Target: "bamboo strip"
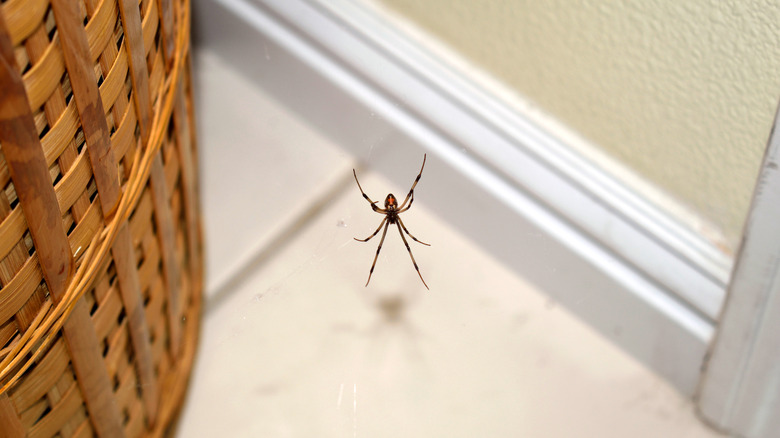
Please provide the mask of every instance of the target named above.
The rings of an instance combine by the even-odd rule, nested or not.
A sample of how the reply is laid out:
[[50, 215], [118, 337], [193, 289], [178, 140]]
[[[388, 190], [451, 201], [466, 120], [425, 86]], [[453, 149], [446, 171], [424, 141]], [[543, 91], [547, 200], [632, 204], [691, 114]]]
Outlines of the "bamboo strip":
[[[128, 323], [140, 380], [146, 418], [151, 426], [156, 420], [159, 397], [158, 383], [155, 376], [148, 330], [139, 281], [137, 276], [135, 256], [132, 251], [129, 232], [125, 221], [121, 226], [111, 251], [117, 270], [117, 274], [123, 301], [128, 318]], [[123, 47], [128, 53], [130, 62], [125, 64], [129, 68], [135, 102], [136, 119], [131, 121], [134, 128], [137, 122], [140, 129], [142, 144], [147, 144], [152, 123], [150, 94], [143, 46], [140, 13], [137, 1], [129, 0], [122, 0], [119, 8], [122, 16], [122, 23], [124, 36]], [[118, 96], [115, 105], [117, 110], [123, 114], [134, 113], [127, 106], [124, 96]], [[133, 138], [128, 136], [124, 137], [117, 136], [117, 141], [130, 142]], [[116, 71], [113, 66], [109, 78]], [[120, 55], [121, 62], [125, 62], [125, 57]], [[107, 56], [113, 55], [111, 47]], [[122, 126], [131, 126], [127, 122]]]
[[59, 82], [51, 79], [61, 77], [65, 70], [64, 60], [60, 51], [57, 43], [50, 43], [47, 48], [41, 59], [28, 71], [23, 76], [28, 97], [30, 103], [30, 107], [35, 108], [40, 107], [43, 103], [54, 91], [59, 86]]
[[152, 108], [151, 104], [146, 61], [146, 53], [144, 49], [143, 32], [141, 25], [141, 18], [137, 0], [120, 0], [120, 9], [125, 38], [125, 46], [129, 56], [130, 73], [136, 107], [136, 112], [141, 135], [141, 144], [147, 144], [150, 133], [151, 117]]
[[[180, 373], [170, 374], [163, 384], [163, 388], [165, 392], [175, 398], [182, 397], [187, 385], [187, 380], [192, 366], [197, 344], [197, 333], [198, 329], [197, 322], [200, 316], [198, 312], [201, 307], [201, 302], [202, 298], [200, 294], [195, 294], [192, 296], [193, 304], [188, 309], [188, 313], [182, 317], [186, 326], [186, 331], [192, 335], [184, 339], [183, 348], [181, 356], [183, 367]], [[162, 406], [159, 416], [160, 420], [157, 427], [152, 430], [150, 434], [151, 437], [159, 437], [163, 436], [165, 429], [161, 426], [167, 423], [171, 417], [175, 415], [178, 407], [171, 404]]]
[[100, 207], [97, 203], [93, 203], [78, 223], [69, 236], [71, 250], [74, 254], [74, 258], [78, 259], [78, 257], [83, 255], [93, 236], [98, 233], [102, 223], [102, 216]]
[[[75, 4], [66, 0], [52, 0], [52, 8], [57, 22], [59, 34], [64, 51], [64, 57], [93, 169], [105, 171], [93, 173], [97, 186], [118, 198], [118, 180], [112, 179], [108, 170], [112, 168], [114, 162], [110, 149], [108, 128], [102, 110], [103, 106], [89, 58], [89, 48], [78, 10]], [[102, 355], [98, 345], [98, 340], [90, 320], [89, 312], [83, 299], [74, 303], [72, 317], [65, 321], [63, 328], [79, 383], [85, 399], [92, 423], [101, 436], [123, 436], [124, 432], [118, 410], [114, 402], [112, 386], [105, 368], [102, 363]], [[117, 202], [106, 202], [104, 196], [100, 196], [103, 211], [112, 214]], [[64, 286], [60, 293], [65, 293]], [[62, 297], [54, 296], [58, 300]]]
[[8, 21], [12, 44], [16, 45], [34, 31], [37, 26], [41, 21], [47, 10], [47, 0], [9, 0], [3, 5], [3, 14]]
[[[9, 319], [22, 309], [27, 302], [38, 287], [43, 277], [37, 258], [29, 258], [23, 266], [16, 272], [14, 276], [0, 291], [0, 320], [5, 321]], [[23, 324], [26, 329], [30, 326], [31, 321]], [[17, 321], [21, 328], [22, 324]]]
[[23, 214], [20, 209], [14, 209], [0, 224], [0, 257], [5, 258], [23, 237], [24, 234], [27, 230], [27, 225]]
[[0, 81], [3, 85], [3, 98], [0, 102], [0, 140], [13, 182], [35, 246], [42, 249], [36, 252], [49, 289], [53, 292], [65, 290], [73, 268], [67, 241], [61, 227], [61, 220], [55, 193], [52, 188], [45, 160], [38, 138], [35, 134], [33, 118], [28, 107], [22, 82], [14, 70], [4, 57], [0, 57]]
[[[29, 260], [25, 245], [22, 240], [18, 240], [16, 245], [12, 249], [7, 256], [0, 261], [0, 280], [4, 286], [0, 293], [0, 301], [7, 301], [14, 312], [7, 316], [13, 316], [17, 325], [20, 330], [26, 330], [34, 319], [44, 299], [45, 291], [39, 286], [42, 278], [38, 275], [33, 281], [29, 269], [22, 273], [25, 263]], [[0, 196], [0, 217], [4, 218], [9, 216], [12, 211], [6, 193], [2, 192]], [[24, 282], [24, 287], [18, 287], [23, 280], [28, 280]], [[0, 313], [7, 312], [5, 308], [0, 308]], [[15, 282], [18, 275], [22, 280]]]
[[87, 37], [89, 60], [93, 62], [96, 61], [106, 46], [110, 45], [109, 42], [116, 24], [116, 3], [113, 1], [102, 1], [83, 31]]
[[[190, 148], [193, 136], [190, 135], [189, 116], [187, 110], [183, 83], [179, 83], [176, 92], [176, 100], [174, 110], [174, 127], [177, 133], [176, 137], [177, 141], [176, 145], [182, 167], [181, 171], [182, 183], [184, 191], [185, 219], [188, 225], [187, 230], [188, 247], [194, 252], [188, 260], [191, 269], [198, 273], [200, 269], [199, 262], [200, 258], [197, 254], [199, 250], [198, 208], [196, 190], [196, 169], [193, 154]], [[172, 33], [174, 31], [172, 23], [171, 0], [160, 0], [158, 4], [162, 20], [162, 38], [164, 42], [163, 47], [167, 47], [167, 41], [173, 40]], [[173, 52], [165, 51], [166, 66], [172, 63]]]
[[112, 386], [104, 365], [96, 334], [93, 327], [90, 323], [89, 311], [84, 300], [78, 300], [74, 305], [71, 315], [64, 323], [62, 327], [71, 355], [71, 360], [90, 415], [90, 419], [98, 435], [109, 437], [124, 437], [124, 432], [120, 415], [114, 399]]
[[86, 154], [81, 154], [72, 165], [69, 172], [66, 173], [55, 187], [55, 194], [58, 200], [60, 213], [64, 214], [82, 197], [87, 186], [92, 176], [90, 169], [90, 160]]
[[123, 116], [119, 123], [118, 127], [112, 136], [112, 142], [115, 153], [116, 164], [118, 164], [124, 156], [134, 149], [135, 138], [134, 137], [136, 125], [136, 121], [135, 110], [134, 112], [130, 106], [124, 112]]
[[173, 220], [170, 210], [164, 170], [161, 156], [159, 151], [153, 160], [150, 178], [152, 189], [155, 222], [158, 229], [163, 266], [168, 294], [168, 322], [170, 334], [170, 349], [173, 357], [178, 357], [180, 353], [181, 341], [180, 301], [179, 268], [175, 257]]
[[158, 9], [158, 13], [160, 17], [163, 54], [166, 62], [166, 72], [172, 67], [174, 55], [175, 33], [173, 15], [173, 8], [171, 0], [157, 0]]
[[12, 68], [18, 69], [14, 56], [13, 45], [7, 24], [3, 14], [0, 14], [0, 56], [4, 58]]
[[44, 419], [31, 428], [28, 437], [31, 438], [42, 438], [54, 436], [60, 427], [60, 425], [73, 416], [75, 412], [81, 408], [82, 402], [77, 390], [77, 386], [74, 385], [65, 395], [59, 403], [55, 405]]
[[146, 416], [150, 425], [155, 424], [159, 402], [159, 387], [155, 374], [149, 339], [149, 333], [137, 271], [135, 257], [132, 251], [129, 229], [126, 222], [118, 232], [116, 242], [112, 248], [112, 253], [115, 261], [123, 260], [117, 264], [117, 275], [129, 328], [139, 375]]
[[10, 400], [6, 394], [0, 394], [0, 428], [3, 432], [3, 436], [10, 438], [25, 438], [25, 433], [24, 426], [22, 425]]
[[85, 138], [97, 185], [100, 192], [101, 205], [105, 214], [110, 216], [115, 210], [119, 192], [118, 180], [112, 178], [113, 156], [110, 146], [109, 132], [104, 115], [102, 101], [92, 67], [85, 31], [81, 24], [81, 18], [75, 4], [64, 0], [52, 0], [52, 6], [57, 21], [60, 38], [64, 51], [64, 57]]
[[[36, 64], [48, 53], [55, 52], [50, 49], [54, 46], [49, 43], [48, 35], [43, 22], [25, 43], [30, 61]], [[66, 102], [64, 93], [61, 87], [55, 87], [44, 104], [44, 111], [48, 127], [52, 126], [66, 109]], [[57, 153], [57, 158], [60, 174], [66, 175], [78, 157], [77, 147], [74, 137], [70, 136], [65, 143], [63, 149]], [[89, 199], [84, 192], [74, 202], [68, 203], [68, 209], [72, 209], [74, 220], [79, 221], [89, 206]], [[47, 158], [47, 167], [52, 164]], [[61, 212], [65, 212], [61, 203]], [[59, 83], [59, 81], [50, 81], [54, 83]]]
[[[41, 279], [33, 284], [29, 284], [30, 275], [29, 268], [17, 283], [13, 283], [17, 288], [8, 288], [23, 267], [26, 252], [23, 243], [20, 238], [25, 228], [20, 226], [17, 230], [17, 239], [8, 240], [9, 249], [2, 251], [2, 262], [0, 262], [0, 281], [4, 287], [0, 292], [0, 312], [5, 312], [9, 309], [13, 309], [13, 312], [8, 312], [2, 321], [7, 321], [12, 315], [15, 319], [17, 326], [22, 330], [26, 329], [35, 317], [35, 312], [40, 308], [42, 293], [33, 294], [37, 289]], [[10, 36], [4, 18], [0, 14], [0, 54], [12, 68], [16, 68]], [[4, 191], [0, 196], [0, 216], [4, 221], [12, 212], [9, 201]], [[21, 282], [31, 286], [26, 288], [17, 287]]]
[[0, 345], [4, 345], [7, 346], [0, 351], [0, 360], [3, 359], [18, 340], [19, 336], [18, 334], [18, 330], [15, 324], [8, 322], [0, 327]]
[[154, 8], [154, 2], [147, 2], [147, 9], [144, 11], [142, 24], [143, 32], [143, 44], [147, 55], [152, 48], [155, 47], [154, 40], [156, 34], [159, 21], [157, 8]]
[[75, 106], [75, 102], [71, 101], [66, 107], [55, 122], [51, 124], [49, 132], [45, 135], [41, 141], [42, 146], [46, 159], [47, 165], [51, 166], [62, 153], [68, 145], [71, 139], [73, 139], [79, 127], [78, 122], [78, 115]]
[[64, 340], [53, 344], [47, 353], [42, 358], [39, 365], [30, 374], [31, 378], [19, 385], [19, 389], [12, 398], [12, 400], [19, 410], [24, 411], [40, 400], [47, 390], [60, 376], [68, 367], [69, 361], [67, 350]]
[[192, 140], [187, 112], [186, 102], [184, 98], [184, 86], [180, 85], [177, 92], [177, 101], [174, 111], [174, 126], [177, 132], [176, 138], [180, 141], [176, 144], [181, 164], [181, 175], [183, 191], [185, 218], [187, 225], [187, 242], [191, 253], [188, 261], [190, 268], [194, 272], [200, 272], [201, 268], [200, 264], [199, 227], [197, 185], [197, 169], [194, 159], [194, 154], [190, 147]]

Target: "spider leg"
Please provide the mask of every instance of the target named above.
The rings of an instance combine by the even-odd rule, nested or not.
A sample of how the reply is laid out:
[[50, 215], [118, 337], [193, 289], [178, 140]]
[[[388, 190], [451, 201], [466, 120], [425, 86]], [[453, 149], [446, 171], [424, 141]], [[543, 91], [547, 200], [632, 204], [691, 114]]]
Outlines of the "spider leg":
[[421, 280], [427, 289], [429, 290], [429, 288], [425, 282], [421, 274], [417, 264], [414, 258], [409, 245], [403, 234], [400, 222], [396, 222], [397, 226], [398, 226], [399, 232], [408, 252], [409, 252], [411, 258], [414, 266]]
[[397, 220], [404, 232], [405, 232], [415, 241], [419, 243], [427, 246], [431, 246], [430, 244], [423, 242], [419, 240], [414, 236], [410, 233], [401, 220], [398, 216]]
[[414, 189], [421, 177], [424, 167], [427, 156], [427, 154], [424, 154], [424, 158], [421, 169], [404, 201], [398, 208], [399, 210], [403, 209], [406, 204], [406, 203], [413, 194]]
[[361, 239], [353, 238], [356, 240], [362, 242], [366, 242], [372, 238], [376, 235], [377, 235], [380, 230], [385, 223], [387, 219], [386, 217], [380, 222], [379, 226], [374, 233], [367, 238], [365, 239]]
[[388, 221], [385, 225], [382, 237], [379, 244], [371, 267], [366, 285], [366, 286], [369, 284], [371, 276], [375, 267], [376, 262], [379, 254], [382, 247], [383, 242], [385, 238], [389, 224], [389, 222]]
[[408, 210], [409, 210], [413, 202], [414, 198], [414, 193], [412, 192], [409, 202], [410, 203], [403, 208], [398, 210], [397, 213], [399, 214]]
[[353, 169], [353, 175], [357, 184], [362, 195], [370, 204], [373, 211], [384, 214], [386, 213], [386, 210], [378, 207], [375, 205], [378, 201], [373, 201], [366, 195], [361, 186], [357, 178], [355, 169]]

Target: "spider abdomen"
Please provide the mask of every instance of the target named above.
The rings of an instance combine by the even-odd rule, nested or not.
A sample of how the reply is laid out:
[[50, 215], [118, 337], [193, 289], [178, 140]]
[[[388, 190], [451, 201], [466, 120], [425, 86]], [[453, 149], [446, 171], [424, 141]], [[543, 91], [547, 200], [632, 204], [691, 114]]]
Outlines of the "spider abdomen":
[[394, 210], [397, 206], [397, 201], [393, 194], [388, 194], [385, 200], [384, 204], [386, 209], [393, 208]]

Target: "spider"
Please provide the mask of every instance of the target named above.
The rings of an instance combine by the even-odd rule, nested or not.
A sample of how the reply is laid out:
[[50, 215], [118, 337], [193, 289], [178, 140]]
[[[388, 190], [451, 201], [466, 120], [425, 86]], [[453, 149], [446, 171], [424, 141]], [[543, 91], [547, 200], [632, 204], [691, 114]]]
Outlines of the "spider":
[[366, 242], [378, 234], [384, 225], [384, 230], [371, 267], [366, 285], [368, 285], [389, 226], [394, 223], [397, 226], [402, 239], [411, 258], [414, 266], [421, 280], [427, 289], [429, 289], [422, 276], [407, 241], [404, 236], [404, 232], [415, 241], [426, 246], [430, 246], [430, 244], [420, 241], [409, 232], [400, 218], [400, 214], [408, 210], [412, 205], [414, 198], [414, 189], [421, 177], [427, 155], [425, 153], [421, 169], [403, 203], [399, 206], [396, 199], [392, 193], [388, 194], [384, 202], [384, 208], [380, 208], [375, 205], [378, 201], [372, 201], [364, 192], [357, 178], [354, 168], [352, 173], [363, 196], [370, 204], [373, 211], [385, 215], [375, 232], [365, 239], [353, 238], [360, 242]]

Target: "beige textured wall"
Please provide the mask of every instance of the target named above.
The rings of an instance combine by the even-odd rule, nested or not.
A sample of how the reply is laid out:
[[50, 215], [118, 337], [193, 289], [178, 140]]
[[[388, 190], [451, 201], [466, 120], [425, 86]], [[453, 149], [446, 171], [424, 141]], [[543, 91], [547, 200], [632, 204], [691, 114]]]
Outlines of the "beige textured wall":
[[733, 250], [737, 245], [780, 93], [780, 2], [743, 0], [546, 1], [492, 0], [379, 0], [380, 4], [407, 19], [491, 75], [621, 163], [689, 208], [724, 235], [723, 247]]

